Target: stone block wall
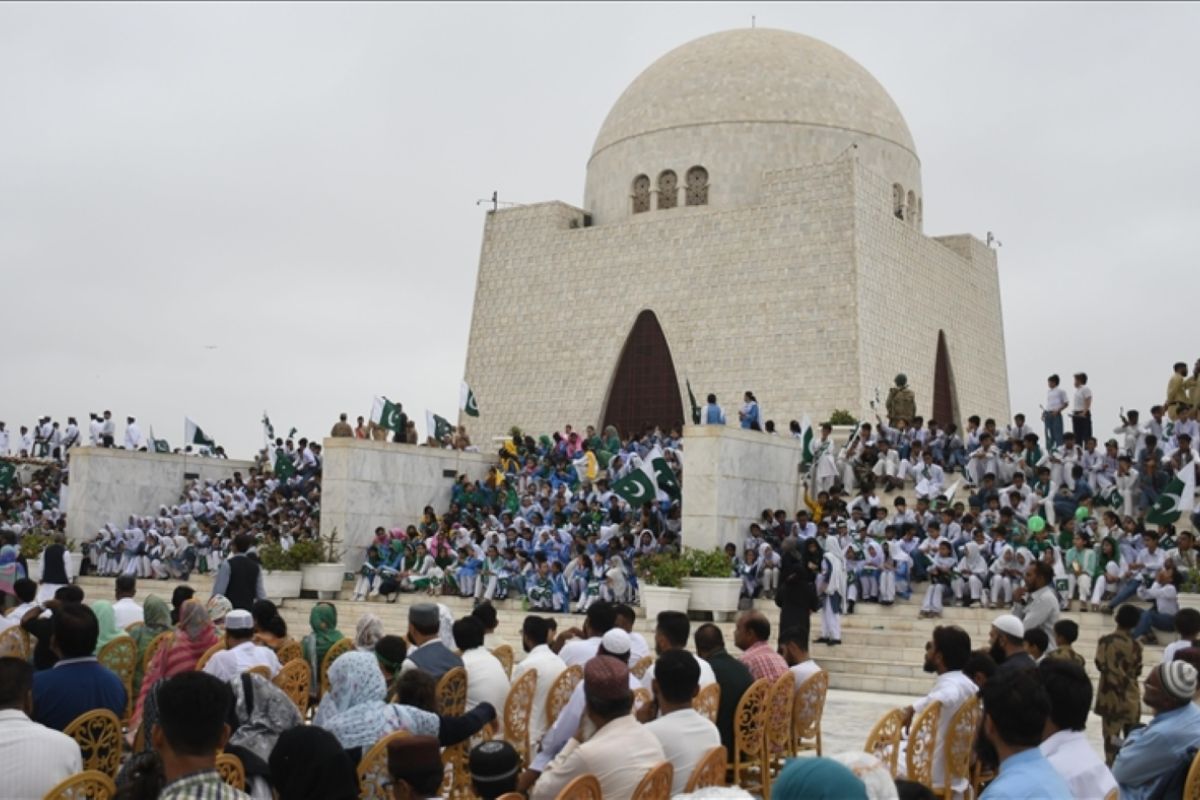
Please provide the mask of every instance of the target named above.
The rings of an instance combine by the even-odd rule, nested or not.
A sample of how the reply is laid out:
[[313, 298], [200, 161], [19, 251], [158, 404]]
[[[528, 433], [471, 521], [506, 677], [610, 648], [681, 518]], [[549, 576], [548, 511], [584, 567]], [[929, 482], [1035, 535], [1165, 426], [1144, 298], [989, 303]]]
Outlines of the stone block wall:
[[254, 462], [174, 454], [164, 454], [89, 447], [72, 448], [67, 496], [67, 536], [74, 541], [88, 541], [107, 523], [125, 524], [130, 514], [156, 516], [161, 505], [177, 505], [188, 475], [204, 480], [224, 480], [232, 477], [236, 470], [247, 476]]
[[466, 474], [472, 481], [484, 478], [494, 461], [489, 455], [347, 438], [328, 438], [323, 441], [323, 460], [321, 534], [327, 537], [335, 527], [345, 551], [343, 559], [349, 570], [357, 570], [364, 560], [376, 527], [406, 527], [419, 521], [425, 506], [431, 505], [439, 515], [444, 513], [450, 501], [451, 489], [458, 474]]

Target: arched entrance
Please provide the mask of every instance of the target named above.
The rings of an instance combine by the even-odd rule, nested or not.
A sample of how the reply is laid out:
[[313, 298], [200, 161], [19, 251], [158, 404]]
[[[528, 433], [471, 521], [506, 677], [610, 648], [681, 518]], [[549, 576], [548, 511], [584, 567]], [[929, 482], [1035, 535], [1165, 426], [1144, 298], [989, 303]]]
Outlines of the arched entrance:
[[939, 329], [936, 354], [933, 394], [933, 417], [943, 430], [951, 423], [959, 424], [958, 402], [953, 373], [944, 330]]
[[664, 430], [683, 425], [684, 415], [682, 401], [675, 370], [667, 342], [655, 314], [649, 310], [644, 310], [638, 316], [623, 347], [614, 374], [603, 418], [603, 426], [614, 425], [622, 436], [626, 437], [647, 427], [659, 426]]

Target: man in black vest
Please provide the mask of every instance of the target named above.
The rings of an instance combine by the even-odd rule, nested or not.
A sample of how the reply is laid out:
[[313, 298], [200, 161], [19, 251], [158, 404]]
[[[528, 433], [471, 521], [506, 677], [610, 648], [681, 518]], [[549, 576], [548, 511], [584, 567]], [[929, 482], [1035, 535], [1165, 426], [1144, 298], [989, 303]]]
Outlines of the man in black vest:
[[224, 595], [235, 609], [250, 611], [256, 600], [267, 599], [261, 566], [256, 559], [246, 555], [253, 542], [250, 535], [244, 533], [236, 536], [233, 542], [234, 555], [220, 565], [213, 587], [213, 595]]
[[439, 608], [433, 604], [416, 604], [409, 608], [409, 619], [408, 638], [414, 647], [409, 653], [401, 668], [401, 673], [416, 669], [428, 674], [436, 681], [453, 668], [463, 666], [463, 661], [443, 644], [439, 637], [440, 623]]

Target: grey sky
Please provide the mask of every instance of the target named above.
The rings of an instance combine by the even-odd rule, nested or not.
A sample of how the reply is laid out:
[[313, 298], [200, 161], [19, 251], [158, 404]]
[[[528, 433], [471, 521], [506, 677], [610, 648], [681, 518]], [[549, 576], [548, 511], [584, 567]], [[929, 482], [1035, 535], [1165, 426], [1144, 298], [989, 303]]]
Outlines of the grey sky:
[[1172, 361], [1195, 359], [1200, 159], [1196, 76], [1200, 74], [1200, 7], [1195, 5], [605, 4], [592, 5], [0, 4], [0, 251], [5, 299], [0, 325], [7, 347], [0, 413], [12, 431], [45, 412], [60, 420], [107, 407], [178, 445], [187, 413], [236, 455], [249, 455], [261, 441], [259, 419], [266, 408], [277, 426], [323, 437], [340, 411], [366, 415], [374, 393], [401, 400], [423, 430], [424, 409], [456, 415], [483, 221], [475, 201], [498, 189], [506, 200], [582, 202], [585, 165], [599, 125], [624, 87], [659, 55], [700, 35], [751, 23], [807, 33], [843, 50], [877, 76], [906, 116], [922, 160], [926, 234], [998, 235], [1012, 406], [1035, 416], [1050, 371], [1091, 373], [1100, 433], [1112, 427], [1119, 404], [1143, 409], [1162, 400]]

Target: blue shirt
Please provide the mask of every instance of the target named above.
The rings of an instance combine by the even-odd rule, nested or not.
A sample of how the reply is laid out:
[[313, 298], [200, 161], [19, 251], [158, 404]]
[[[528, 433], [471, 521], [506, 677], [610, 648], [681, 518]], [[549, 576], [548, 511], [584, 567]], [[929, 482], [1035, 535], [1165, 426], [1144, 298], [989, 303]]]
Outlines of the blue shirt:
[[83, 713], [102, 708], [112, 711], [119, 719], [124, 716], [127, 699], [125, 688], [117, 675], [99, 663], [95, 657], [61, 660], [53, 668], [35, 673], [33, 689], [33, 720], [55, 730], [61, 731]]
[[1001, 763], [997, 777], [980, 796], [980, 800], [1043, 800], [1070, 800], [1073, 796], [1067, 784], [1038, 748], [1034, 747], [1011, 756]]
[[1181, 766], [1189, 748], [1200, 744], [1200, 708], [1190, 702], [1178, 709], [1157, 714], [1148, 725], [1130, 733], [1112, 766], [1112, 772], [1119, 785], [1122, 799], [1138, 800], [1154, 795], [1161, 782], [1170, 780]]

